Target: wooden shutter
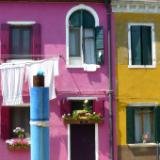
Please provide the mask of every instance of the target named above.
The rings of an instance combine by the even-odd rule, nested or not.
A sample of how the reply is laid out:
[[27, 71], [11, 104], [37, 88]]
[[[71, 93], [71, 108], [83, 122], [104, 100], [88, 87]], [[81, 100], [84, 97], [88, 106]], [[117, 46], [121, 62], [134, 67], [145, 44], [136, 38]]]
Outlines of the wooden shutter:
[[104, 100], [100, 100], [102, 99], [93, 101], [93, 112], [97, 113], [98, 114], [102, 114], [100, 115], [104, 116]]
[[152, 54], [151, 39], [151, 27], [149, 26], [143, 26], [141, 27], [142, 31], [142, 50], [143, 64], [146, 65], [152, 65]]
[[100, 65], [104, 64], [104, 30], [102, 26], [99, 26], [95, 28], [95, 49], [96, 63]]
[[11, 135], [11, 127], [10, 122], [11, 124], [10, 119], [11, 117], [10, 112], [11, 108], [4, 106], [6, 107], [1, 107], [1, 138], [4, 139], [9, 139]]
[[9, 58], [10, 50], [10, 42], [9, 44], [10, 40], [9, 41], [10, 36], [9, 38], [10, 34], [9, 36], [10, 29], [9, 25], [5, 23], [1, 24], [1, 57], [4, 61], [5, 60]]
[[134, 130], [134, 108], [132, 107], [127, 107], [126, 110], [126, 132], [127, 140], [127, 144], [131, 144], [134, 143], [135, 140], [134, 133], [135, 135]]
[[66, 100], [68, 99], [63, 99], [62, 101], [61, 99], [61, 104], [60, 109], [61, 115], [62, 115], [66, 114], [71, 113], [71, 106], [70, 101]]
[[33, 59], [37, 59], [41, 58], [41, 25], [38, 23], [37, 23], [33, 25], [32, 28], [32, 55]]
[[141, 65], [142, 63], [142, 59], [141, 55], [142, 57], [141, 52], [142, 52], [141, 49], [141, 27], [139, 26], [131, 26], [131, 50], [132, 58], [131, 56], [132, 60], [132, 65]]
[[154, 110], [154, 117], [155, 131], [155, 142], [159, 142], [160, 144], [160, 107], [155, 107]]

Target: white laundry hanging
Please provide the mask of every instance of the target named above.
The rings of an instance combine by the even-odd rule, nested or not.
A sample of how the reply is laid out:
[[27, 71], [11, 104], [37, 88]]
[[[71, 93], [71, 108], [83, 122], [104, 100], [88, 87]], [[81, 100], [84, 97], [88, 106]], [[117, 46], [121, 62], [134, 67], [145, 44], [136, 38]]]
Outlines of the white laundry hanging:
[[26, 65], [26, 79], [28, 80], [29, 88], [33, 87], [33, 77], [35, 74], [36, 76], [39, 71], [40, 71], [44, 73], [45, 81], [45, 87], [49, 87], [49, 99], [52, 100], [50, 99], [54, 99], [56, 98], [55, 87], [55, 81], [54, 76], [58, 75], [59, 74], [58, 67], [58, 59], [46, 59], [48, 60], [36, 61], [33, 63]]
[[22, 90], [24, 79], [24, 64], [20, 64], [14, 65], [10, 63], [6, 63], [2, 65], [1, 66], [1, 84], [3, 100], [3, 105], [14, 105], [23, 104], [22, 94]]

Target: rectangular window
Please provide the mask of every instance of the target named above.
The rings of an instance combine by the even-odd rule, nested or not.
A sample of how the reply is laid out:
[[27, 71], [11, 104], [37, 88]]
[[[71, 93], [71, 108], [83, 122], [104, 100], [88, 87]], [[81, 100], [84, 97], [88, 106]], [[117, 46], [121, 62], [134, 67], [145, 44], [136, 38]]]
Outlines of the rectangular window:
[[12, 24], [6, 23], [2, 23], [1, 26], [1, 57], [3, 60], [16, 59], [24, 59], [29, 58], [36, 59], [43, 58], [41, 55], [41, 25], [38, 23], [31, 23], [27, 24], [24, 22], [21, 24], [14, 23]]
[[153, 41], [153, 25], [141, 24], [129, 24], [129, 65], [132, 66], [154, 66], [155, 64], [155, 57]]
[[91, 100], [86, 100], [88, 101], [82, 100], [74, 100], [76, 101], [72, 100], [71, 103], [71, 108], [72, 112], [76, 110], [83, 110], [83, 109], [87, 110], [91, 112], [93, 112], [93, 101]]
[[29, 123], [30, 117], [30, 107], [28, 106], [22, 107], [24, 106], [16, 106], [8, 107], [6, 106], [1, 108], [1, 138], [4, 139], [9, 139], [15, 137], [14, 132], [13, 134], [13, 129], [17, 128], [15, 127], [20, 127], [24, 129], [25, 131], [25, 138], [30, 137], [30, 127]]
[[10, 42], [11, 54], [11, 58], [17, 58], [15, 59], [20, 58], [30, 58], [31, 56], [31, 35], [32, 27], [26, 26], [21, 27], [19, 26], [12, 26], [10, 32]]
[[126, 123], [127, 131], [126, 129], [127, 135], [127, 142], [128, 144], [139, 143], [147, 143], [156, 142], [160, 140], [159, 135], [160, 124], [158, 124], [159, 122], [157, 115], [159, 113], [160, 109], [159, 107], [127, 107], [126, 112]]
[[135, 109], [134, 121], [135, 123], [134, 122], [135, 134], [135, 143], [148, 142], [153, 142], [154, 140], [154, 115], [153, 108], [139, 108]]
[[[27, 107], [12, 107], [11, 110], [11, 119], [10, 124], [11, 122], [11, 131], [17, 127], [20, 127], [24, 129], [25, 131], [25, 137], [30, 137], [30, 127], [29, 123], [30, 119], [30, 111], [29, 109], [31, 108]], [[15, 136], [12, 131], [11, 136], [11, 137], [15, 137]]]

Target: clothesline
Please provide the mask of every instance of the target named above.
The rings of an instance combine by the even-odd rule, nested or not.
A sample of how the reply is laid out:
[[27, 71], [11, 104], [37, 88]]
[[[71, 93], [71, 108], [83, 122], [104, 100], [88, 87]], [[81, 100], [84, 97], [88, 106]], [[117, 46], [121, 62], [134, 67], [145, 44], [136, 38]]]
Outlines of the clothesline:
[[40, 63], [50, 60], [55, 60], [59, 61], [59, 57], [53, 57], [51, 58], [39, 60], [34, 60], [28, 59], [23, 61], [25, 62], [21, 62], [21, 60], [15, 60], [15, 63], [13, 58], [13, 60], [11, 60], [11, 62], [2, 63], [0, 66], [0, 69], [9, 68], [14, 68], [15, 66], [15, 68], [19, 67], [23, 67], [25, 65], [29, 65], [33, 64]]
[[32, 86], [33, 88], [33, 76], [36, 75], [37, 75], [38, 71], [40, 71], [44, 72], [45, 80], [45, 86], [48, 87], [49, 87], [49, 98], [50, 100], [56, 98], [55, 90], [55, 86], [54, 77], [59, 75], [58, 65], [59, 59], [60, 58], [52, 58], [35, 61], [18, 63], [14, 62], [8, 62], [0, 65], [1, 77], [1, 84], [3, 101], [3, 105], [14, 105], [23, 104], [23, 98], [22, 94], [24, 79], [28, 81], [29, 90]]

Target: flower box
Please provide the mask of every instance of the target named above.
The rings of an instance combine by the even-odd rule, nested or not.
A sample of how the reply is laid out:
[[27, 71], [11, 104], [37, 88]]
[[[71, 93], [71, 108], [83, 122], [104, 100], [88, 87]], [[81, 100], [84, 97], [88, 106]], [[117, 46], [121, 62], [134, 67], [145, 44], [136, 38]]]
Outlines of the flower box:
[[91, 120], [77, 119], [78, 120], [72, 119], [64, 119], [64, 121], [63, 119], [64, 123], [69, 124], [92, 124], [99, 123], [97, 124], [103, 123], [104, 120], [102, 119], [97, 121], [95, 120]]
[[98, 114], [94, 112], [92, 113], [85, 110], [77, 110], [73, 112], [72, 115], [70, 114], [65, 115], [65, 113], [62, 117], [62, 118], [64, 122], [64, 123], [71, 124], [92, 124], [99, 123], [103, 123], [104, 120], [101, 114]]
[[21, 138], [13, 138], [15, 139], [10, 139], [6, 140], [7, 146], [10, 151], [22, 151], [23, 149], [23, 151], [31, 149], [30, 148], [30, 143], [29, 139]]

